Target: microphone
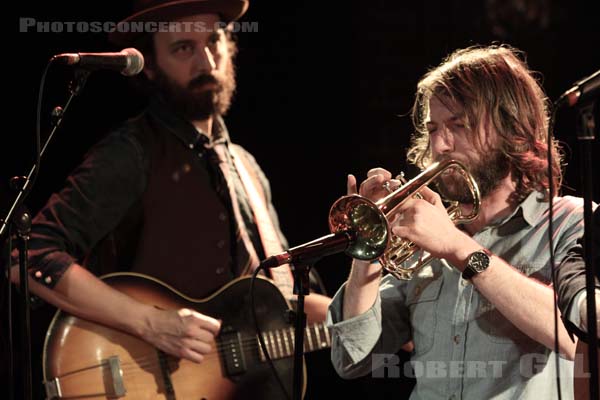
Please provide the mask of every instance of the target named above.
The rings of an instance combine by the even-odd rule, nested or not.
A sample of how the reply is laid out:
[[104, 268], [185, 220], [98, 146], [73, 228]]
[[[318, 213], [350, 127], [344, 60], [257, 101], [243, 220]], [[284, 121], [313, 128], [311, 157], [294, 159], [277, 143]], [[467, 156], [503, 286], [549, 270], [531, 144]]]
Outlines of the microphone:
[[334, 234], [330, 234], [290, 249], [282, 253], [267, 258], [261, 263], [263, 267], [268, 269], [277, 267], [281, 265], [292, 263], [299, 264], [301, 263], [308, 264], [316, 261], [323, 257], [345, 251], [355, 240], [355, 234], [350, 231], [341, 231]]
[[135, 48], [126, 48], [119, 52], [95, 53], [65, 53], [53, 56], [50, 62], [58, 62], [67, 65], [72, 65], [87, 69], [96, 70], [100, 69], [115, 70], [126, 76], [132, 76], [141, 72], [144, 66], [144, 59], [142, 54]]
[[573, 84], [574, 86], [561, 95], [557, 101], [557, 106], [561, 106], [566, 103], [569, 108], [584, 100], [600, 93], [600, 69], [591, 75]]

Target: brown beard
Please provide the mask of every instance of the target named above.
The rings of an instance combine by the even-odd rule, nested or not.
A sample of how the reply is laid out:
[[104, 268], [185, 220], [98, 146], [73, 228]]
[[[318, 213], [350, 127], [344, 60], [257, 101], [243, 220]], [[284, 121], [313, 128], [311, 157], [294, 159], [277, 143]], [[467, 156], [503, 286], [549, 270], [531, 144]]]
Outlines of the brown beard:
[[[163, 95], [165, 101], [186, 118], [190, 120], [204, 120], [215, 114], [224, 115], [230, 107], [232, 97], [236, 87], [236, 83], [234, 69], [231, 62], [224, 73], [217, 72], [207, 73], [198, 76], [191, 80], [185, 88], [171, 80], [160, 68], [156, 67], [156, 76], [154, 83], [159, 92]], [[204, 88], [203, 90], [194, 90]], [[214, 86], [210, 88], [206, 86]]]
[[[484, 158], [475, 163], [469, 161], [464, 163], [469, 172], [473, 177], [478, 186], [481, 198], [485, 197], [498, 187], [500, 183], [510, 172], [510, 166], [508, 158], [498, 150], [495, 150]], [[456, 201], [463, 204], [469, 204], [474, 201], [466, 181], [457, 171], [442, 175], [435, 181], [439, 192], [442, 197], [447, 200]], [[442, 161], [442, 158], [437, 161]]]

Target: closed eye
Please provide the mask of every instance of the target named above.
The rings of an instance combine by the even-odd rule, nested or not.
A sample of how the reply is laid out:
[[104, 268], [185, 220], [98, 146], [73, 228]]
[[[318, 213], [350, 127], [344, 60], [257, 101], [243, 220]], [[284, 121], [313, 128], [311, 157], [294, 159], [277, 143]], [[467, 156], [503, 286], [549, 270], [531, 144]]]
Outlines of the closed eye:
[[460, 116], [455, 116], [450, 119], [449, 123], [452, 127], [462, 129], [466, 127], [465, 123], [465, 119], [464, 115], [458, 115]]

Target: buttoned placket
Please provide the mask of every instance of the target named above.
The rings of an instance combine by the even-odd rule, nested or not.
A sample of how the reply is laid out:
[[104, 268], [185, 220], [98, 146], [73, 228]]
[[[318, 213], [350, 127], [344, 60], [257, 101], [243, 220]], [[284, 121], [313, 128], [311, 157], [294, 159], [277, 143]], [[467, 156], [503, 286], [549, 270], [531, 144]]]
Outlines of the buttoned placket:
[[[459, 271], [455, 269], [453, 275], [458, 280], [455, 284], [457, 291], [455, 307], [453, 314], [451, 336], [452, 350], [451, 361], [458, 365], [463, 366], [459, 369], [457, 366], [458, 377], [452, 379], [448, 379], [448, 386], [449, 399], [456, 400], [462, 399], [465, 386], [465, 377], [468, 377], [470, 365], [467, 364], [466, 356], [468, 336], [470, 321], [474, 321], [478, 304], [475, 286], [468, 280], [463, 279]], [[491, 237], [490, 228], [487, 228], [482, 231], [472, 237], [486, 249]], [[456, 367], [448, 364], [447, 369], [449, 373], [451, 368]]]

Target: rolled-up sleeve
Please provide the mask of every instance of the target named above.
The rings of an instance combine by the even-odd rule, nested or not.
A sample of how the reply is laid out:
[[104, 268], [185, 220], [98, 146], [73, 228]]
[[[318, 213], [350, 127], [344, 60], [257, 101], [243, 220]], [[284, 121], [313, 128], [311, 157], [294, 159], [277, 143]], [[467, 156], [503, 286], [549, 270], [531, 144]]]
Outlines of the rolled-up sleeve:
[[[557, 268], [558, 303], [565, 325], [571, 334], [575, 334], [582, 340], [587, 341], [587, 334], [583, 331], [580, 311], [580, 306], [586, 297], [586, 267], [583, 248], [583, 238], [580, 238], [576, 244], [569, 248], [566, 255]], [[595, 248], [595, 258], [593, 262], [597, 269], [600, 264], [600, 235], [595, 235], [593, 245]], [[600, 208], [596, 207], [593, 219], [593, 228], [594, 232], [600, 232]], [[595, 277], [595, 282], [596, 294], [600, 291], [600, 281]]]
[[[388, 276], [382, 280], [379, 293], [373, 305], [363, 314], [344, 320], [342, 314], [345, 291], [345, 284], [340, 288], [329, 307], [328, 323], [331, 327], [332, 339], [332, 345], [331, 358], [334, 368], [341, 377], [349, 379], [365, 375], [378, 367], [378, 360], [372, 356], [377, 354], [384, 355], [394, 354], [399, 351], [400, 347], [411, 339], [409, 311], [405, 305], [405, 297], [399, 282], [395, 278]], [[381, 356], [381, 360], [386, 358]]]
[[[52, 195], [46, 205], [33, 220], [29, 244], [28, 261], [30, 276], [52, 288], [56, 284], [67, 269], [75, 262], [80, 262], [91, 249], [116, 226], [143, 191], [146, 184], [146, 178], [144, 152], [139, 143], [132, 134], [125, 130], [113, 132], [91, 149], [83, 161], [68, 178], [65, 187], [58, 193]], [[18, 263], [18, 251], [12, 253], [12, 264]]]

